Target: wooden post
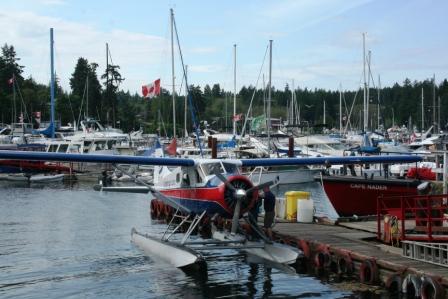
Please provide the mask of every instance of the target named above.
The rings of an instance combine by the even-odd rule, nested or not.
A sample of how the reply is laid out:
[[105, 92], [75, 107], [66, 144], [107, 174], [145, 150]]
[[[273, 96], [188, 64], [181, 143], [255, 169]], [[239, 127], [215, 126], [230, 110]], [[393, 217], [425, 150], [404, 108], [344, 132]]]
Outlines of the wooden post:
[[294, 157], [294, 137], [292, 136], [289, 137], [288, 150], [288, 157]]
[[212, 136], [208, 136], [208, 141], [207, 139], [208, 143], [207, 144], [208, 148], [212, 148], [212, 141], [213, 137]]
[[212, 138], [211, 143], [212, 155], [212, 159], [216, 159], [217, 157], [217, 140], [216, 138]]

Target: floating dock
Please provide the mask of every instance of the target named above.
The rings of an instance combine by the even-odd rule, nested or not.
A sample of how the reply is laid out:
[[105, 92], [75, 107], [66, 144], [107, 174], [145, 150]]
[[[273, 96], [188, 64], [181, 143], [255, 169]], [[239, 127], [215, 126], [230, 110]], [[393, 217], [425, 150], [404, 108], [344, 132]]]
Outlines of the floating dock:
[[414, 293], [417, 298], [448, 298], [448, 266], [443, 264], [436, 264], [425, 261], [423, 257], [437, 255], [438, 260], [447, 261], [447, 251], [442, 249], [428, 253], [428, 249], [412, 247], [413, 253], [419, 251], [416, 258], [410, 256], [410, 246], [404, 243], [403, 249], [383, 244], [377, 240], [376, 229], [377, 221], [365, 221], [363, 222], [343, 223], [335, 225], [312, 223], [303, 223], [281, 222], [276, 224], [273, 230], [277, 241], [299, 248], [303, 251], [310, 266], [317, 270], [323, 270], [339, 275], [357, 279], [362, 283], [384, 287], [394, 293], [406, 292], [408, 296]]

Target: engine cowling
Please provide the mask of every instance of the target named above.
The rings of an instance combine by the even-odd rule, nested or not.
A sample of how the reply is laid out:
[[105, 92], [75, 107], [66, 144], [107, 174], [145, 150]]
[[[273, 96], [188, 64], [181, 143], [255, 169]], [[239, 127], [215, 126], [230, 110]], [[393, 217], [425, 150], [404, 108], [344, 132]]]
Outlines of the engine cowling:
[[[248, 178], [244, 176], [232, 176], [227, 178], [228, 182], [236, 189], [248, 190], [254, 186], [252, 182]], [[241, 214], [243, 214], [253, 207], [253, 206], [258, 199], [258, 192], [256, 191], [248, 195], [242, 200], [241, 205]], [[224, 199], [228, 207], [230, 213], [233, 213], [234, 211], [237, 200], [236, 196], [233, 190], [232, 190], [225, 186], [224, 193]]]

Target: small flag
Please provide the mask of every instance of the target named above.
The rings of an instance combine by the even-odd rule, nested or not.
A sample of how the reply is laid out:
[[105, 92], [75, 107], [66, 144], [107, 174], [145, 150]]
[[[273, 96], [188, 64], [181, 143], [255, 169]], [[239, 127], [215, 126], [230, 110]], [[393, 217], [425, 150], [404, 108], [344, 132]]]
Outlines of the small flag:
[[8, 84], [11, 85], [14, 83], [14, 77], [13, 77], [8, 80]]
[[169, 145], [165, 148], [166, 153], [172, 156], [175, 156], [177, 151], [177, 142], [176, 138], [173, 138], [173, 139]]
[[160, 95], [160, 79], [158, 79], [153, 82], [153, 83], [146, 85], [142, 86], [142, 93], [144, 98], [152, 98], [158, 95]]

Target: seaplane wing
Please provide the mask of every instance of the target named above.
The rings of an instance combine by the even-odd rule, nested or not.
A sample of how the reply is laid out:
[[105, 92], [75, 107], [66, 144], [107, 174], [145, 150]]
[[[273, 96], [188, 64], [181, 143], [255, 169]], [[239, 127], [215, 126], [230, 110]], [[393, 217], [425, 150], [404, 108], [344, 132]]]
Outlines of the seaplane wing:
[[[0, 159], [27, 160], [53, 161], [70, 162], [101, 163], [128, 164], [150, 165], [169, 166], [195, 166], [201, 159], [175, 158], [158, 158], [139, 156], [111, 155], [49, 153], [43, 152], [9, 151], [3, 149], [0, 153]], [[276, 158], [228, 160], [245, 167], [266, 166], [299, 165], [324, 165], [363, 164], [386, 163], [390, 164], [395, 163], [410, 163], [422, 161], [422, 157], [415, 155], [383, 155], [379, 156], [355, 156], [333, 157], [297, 158]], [[212, 161], [211, 158], [206, 160]]]

